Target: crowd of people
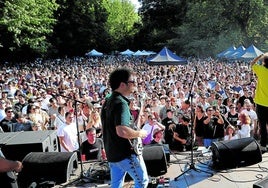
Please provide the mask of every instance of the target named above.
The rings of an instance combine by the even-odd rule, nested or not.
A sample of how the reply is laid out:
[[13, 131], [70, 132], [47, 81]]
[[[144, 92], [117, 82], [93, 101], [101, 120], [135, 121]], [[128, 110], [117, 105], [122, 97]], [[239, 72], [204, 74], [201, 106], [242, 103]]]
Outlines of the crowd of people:
[[[15, 65], [4, 64], [0, 72], [0, 84], [1, 88], [0, 99], [0, 131], [5, 132], [57, 130], [61, 152], [70, 152], [79, 150], [78, 135], [86, 132], [87, 139], [83, 141], [93, 144], [91, 140], [92, 135], [102, 140], [105, 133], [102, 119], [108, 117], [102, 117], [101, 109], [115, 89], [119, 88], [121, 92], [129, 93], [127, 99], [133, 124], [139, 124], [142, 131], [137, 135], [142, 138], [143, 145], [155, 143], [164, 143], [169, 145], [170, 149], [177, 151], [191, 150], [192, 145], [209, 147], [213, 141], [230, 140], [248, 137], [259, 139], [261, 133], [266, 139], [264, 131], [259, 131], [259, 123], [256, 111], [256, 105], [253, 100], [257, 84], [257, 78], [251, 69], [251, 65], [247, 62], [222, 62], [211, 58], [205, 59], [188, 59], [188, 65], [148, 66], [143, 59], [134, 60], [126, 58], [116, 59], [85, 59], [69, 59], [41, 61], [13, 64]], [[124, 82], [135, 85], [130, 91], [126, 91], [114, 80], [115, 88], [111, 84], [110, 75], [112, 71], [121, 67], [126, 67], [132, 69], [131, 79]], [[110, 153], [111, 148], [117, 150], [118, 146], [104, 149], [102, 141], [98, 141], [96, 148], [102, 153], [93, 155], [106, 160], [106, 150]], [[90, 148], [83, 151], [87, 159], [92, 159], [87, 152], [93, 149], [86, 143], [82, 143], [83, 148]], [[262, 149], [266, 149], [266, 142], [261, 140]], [[121, 80], [125, 75], [117, 75], [116, 79]], [[116, 123], [128, 123], [121, 120], [115, 119]], [[108, 160], [112, 161], [111, 155], [107, 154]], [[126, 134], [126, 130], [122, 129], [122, 134]], [[110, 140], [106, 130], [106, 139]], [[128, 118], [128, 113], [122, 115]], [[117, 111], [117, 107], [111, 107]], [[117, 135], [121, 133], [118, 129]], [[120, 99], [122, 104], [124, 99]]]

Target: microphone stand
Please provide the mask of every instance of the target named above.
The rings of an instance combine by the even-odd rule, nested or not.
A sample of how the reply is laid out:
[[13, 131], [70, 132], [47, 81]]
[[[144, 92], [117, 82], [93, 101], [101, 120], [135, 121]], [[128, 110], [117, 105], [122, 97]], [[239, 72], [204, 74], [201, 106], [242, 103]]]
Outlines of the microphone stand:
[[189, 92], [188, 99], [186, 99], [190, 102], [191, 112], [190, 117], [191, 121], [190, 130], [190, 136], [191, 154], [191, 158], [190, 162], [189, 167], [187, 170], [183, 171], [183, 173], [173, 179], [176, 181], [177, 181], [179, 177], [180, 177], [191, 170], [193, 170], [199, 172], [203, 172], [209, 174], [211, 176], [213, 176], [213, 173], [208, 172], [204, 170], [196, 168], [195, 165], [193, 157], [193, 141], [194, 137], [193, 132], [193, 124], [194, 120], [193, 115], [194, 110], [193, 107], [193, 95], [192, 93], [193, 85], [195, 81], [197, 73], [197, 68], [195, 65], [195, 70], [193, 79], [191, 83]]
[[[80, 134], [78, 122], [78, 118], [77, 103], [86, 104], [83, 102], [70, 97], [64, 96], [66, 95], [56, 94], [57, 95], [53, 94], [52, 95], [53, 97], [58, 96], [60, 96], [67, 99], [74, 101], [74, 107], [75, 119], [76, 123], [77, 137], [79, 150], [78, 150], [80, 157], [82, 153], [80, 139], [81, 141], [80, 136]], [[81, 157], [80, 162], [80, 169], [81, 167], [80, 178], [79, 176], [78, 180], [83, 177], [83, 161], [81, 156], [80, 159]], [[77, 181], [76, 179], [75, 181]]]

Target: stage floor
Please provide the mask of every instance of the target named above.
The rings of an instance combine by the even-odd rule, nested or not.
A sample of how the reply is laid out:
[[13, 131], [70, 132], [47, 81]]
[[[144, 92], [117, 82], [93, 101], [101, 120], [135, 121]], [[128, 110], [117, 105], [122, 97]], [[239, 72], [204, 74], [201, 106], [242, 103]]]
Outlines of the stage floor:
[[[262, 154], [262, 161], [252, 165], [234, 168], [226, 170], [221, 170], [213, 168], [212, 153], [209, 151], [193, 151], [193, 158], [191, 152], [171, 153], [170, 157], [170, 161], [168, 164], [167, 172], [163, 176], [165, 183], [161, 184], [153, 184], [158, 181], [160, 177], [151, 177], [151, 183], [149, 187], [163, 187], [184, 188], [188, 187], [195, 188], [215, 188], [213, 187], [222, 188], [252, 188], [254, 184], [258, 184], [255, 182], [261, 182], [263, 183], [268, 175], [268, 153]], [[109, 187], [109, 180], [94, 182], [86, 178], [80, 178], [81, 176], [83, 177], [92, 167], [96, 162], [84, 162], [78, 165], [78, 167], [75, 171], [75, 173], [70, 179], [70, 181], [60, 185], [56, 185], [57, 188], [62, 187]], [[129, 180], [130, 181], [126, 181], [124, 187], [129, 188], [133, 187], [133, 181]], [[81, 174], [81, 168], [85, 172]], [[186, 173], [182, 173], [186, 170]], [[267, 185], [262, 187], [268, 186], [268, 182]], [[256, 187], [260, 188], [262, 186]]]

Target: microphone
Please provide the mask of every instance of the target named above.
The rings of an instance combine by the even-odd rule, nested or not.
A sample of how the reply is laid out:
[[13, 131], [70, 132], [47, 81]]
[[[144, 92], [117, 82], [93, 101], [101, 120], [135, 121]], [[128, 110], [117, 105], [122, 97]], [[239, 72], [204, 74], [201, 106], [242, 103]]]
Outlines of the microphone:
[[198, 73], [198, 70], [196, 65], [194, 66], [195, 68], [196, 73]]

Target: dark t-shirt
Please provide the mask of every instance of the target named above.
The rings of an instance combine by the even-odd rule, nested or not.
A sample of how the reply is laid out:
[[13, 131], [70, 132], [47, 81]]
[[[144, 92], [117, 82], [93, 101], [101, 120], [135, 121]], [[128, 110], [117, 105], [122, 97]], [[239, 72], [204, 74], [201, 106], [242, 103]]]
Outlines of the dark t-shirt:
[[[224, 125], [222, 124], [217, 123], [218, 119], [217, 117], [213, 117], [208, 124], [204, 124], [204, 138], [208, 139], [223, 138], [224, 136]], [[205, 117], [204, 120], [208, 118], [209, 117]]]
[[[179, 138], [187, 140], [188, 138], [189, 140], [190, 135], [189, 131], [189, 127], [181, 124], [178, 124], [176, 127], [174, 132], [178, 133], [179, 137]], [[172, 149], [180, 151], [184, 151], [183, 150], [184, 145], [180, 142], [174, 139], [174, 141], [171, 148]], [[189, 144], [188, 147], [186, 143], [185, 148], [187, 150], [189, 150]]]
[[133, 121], [132, 116], [129, 109], [129, 100], [117, 92], [113, 92], [109, 98], [106, 98], [105, 104], [104, 104], [101, 112], [101, 116], [103, 128], [103, 138], [107, 159], [110, 162], [117, 162], [122, 160], [126, 158], [135, 153], [130, 144], [129, 140], [118, 136], [116, 132], [116, 126], [121, 125], [130, 127]]
[[16, 121], [15, 119], [8, 120], [4, 118], [0, 123], [0, 125], [4, 132], [13, 132], [13, 124], [17, 122]]
[[163, 119], [162, 122], [162, 123], [165, 127], [164, 137], [165, 143], [170, 145], [172, 143], [173, 137], [173, 130], [170, 130], [169, 127], [171, 124], [175, 124], [175, 121], [172, 119], [167, 117]]
[[196, 119], [195, 132], [196, 136], [201, 137], [205, 136], [204, 135], [204, 127], [203, 123], [204, 119], [204, 115], [203, 117], [199, 119], [196, 117]]
[[228, 111], [227, 118], [227, 119], [230, 123], [232, 125], [236, 127], [237, 127], [238, 115], [238, 113], [237, 113], [234, 115], [233, 115], [229, 112]]
[[95, 159], [97, 160], [101, 160], [101, 152], [103, 148], [104, 148], [102, 139], [100, 138], [96, 138], [96, 142], [94, 144], [90, 144], [87, 140], [83, 142], [81, 146], [82, 152], [82, 154], [85, 154], [86, 158], [86, 160], [91, 160]]

